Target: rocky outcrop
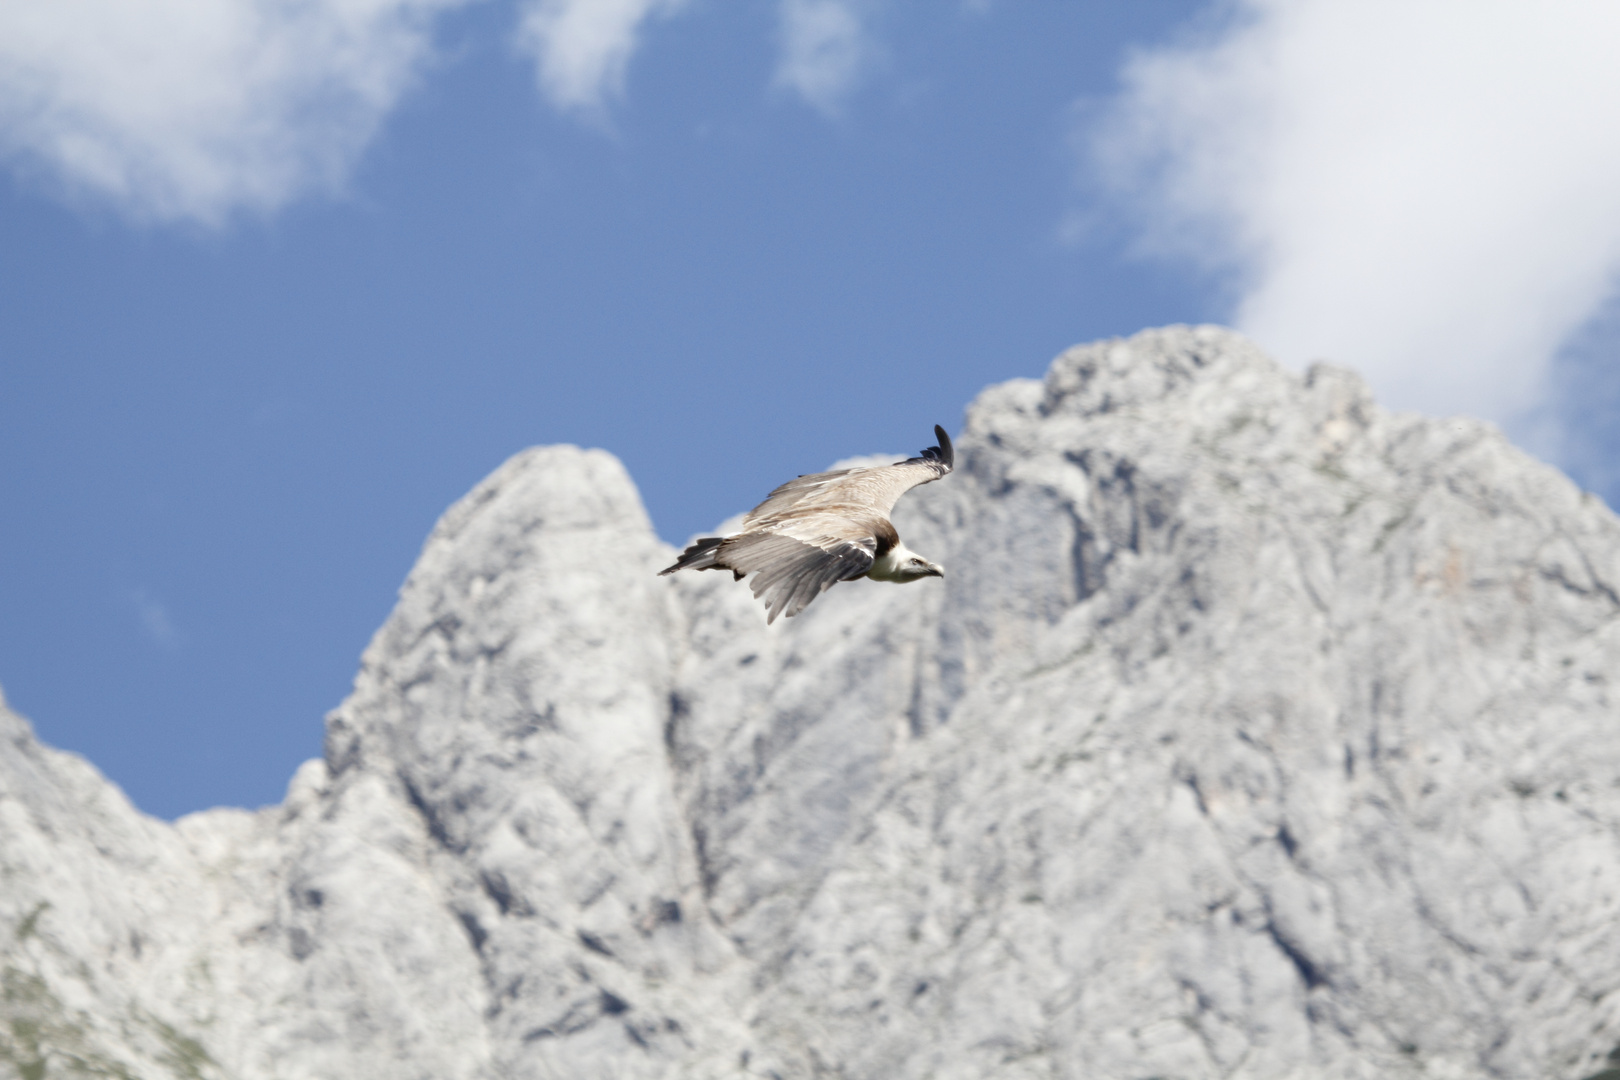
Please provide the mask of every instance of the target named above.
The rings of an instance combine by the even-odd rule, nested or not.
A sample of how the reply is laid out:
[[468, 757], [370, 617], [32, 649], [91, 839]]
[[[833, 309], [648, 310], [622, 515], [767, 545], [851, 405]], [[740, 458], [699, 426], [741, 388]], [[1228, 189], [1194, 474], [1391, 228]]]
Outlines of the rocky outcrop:
[[79, 759], [39, 746], [22, 721], [0, 710], [0, 950], [5, 975], [0, 1060], [19, 1076], [496, 1078], [615, 1077], [1586, 1077], [1620, 1039], [1620, 718], [1609, 684], [1620, 659], [1620, 526], [1604, 506], [1479, 423], [1383, 413], [1352, 374], [1320, 365], [1301, 380], [1217, 328], [1171, 328], [1070, 350], [1043, 379], [991, 387], [970, 407], [953, 477], [908, 495], [896, 515], [908, 543], [949, 568], [945, 583], [838, 585], [799, 617], [768, 627], [746, 588], [722, 574], [654, 576], [668, 561], [620, 464], [603, 452], [551, 446], [515, 456], [445, 515], [364, 660], [352, 695], [329, 719], [325, 759], [302, 767], [281, 807], [150, 821]]

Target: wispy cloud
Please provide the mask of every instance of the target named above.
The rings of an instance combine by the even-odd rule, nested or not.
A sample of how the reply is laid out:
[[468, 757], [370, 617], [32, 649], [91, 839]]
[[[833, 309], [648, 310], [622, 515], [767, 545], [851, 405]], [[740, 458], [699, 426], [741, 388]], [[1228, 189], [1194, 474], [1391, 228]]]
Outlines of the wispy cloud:
[[780, 11], [781, 50], [774, 82], [798, 95], [825, 115], [836, 115], [876, 54], [875, 46], [865, 24], [862, 6], [849, 0], [782, 0]]
[[531, 0], [525, 6], [518, 34], [520, 45], [535, 58], [540, 89], [549, 101], [559, 109], [600, 120], [608, 103], [623, 92], [628, 64], [638, 45], [645, 24], [652, 16], [673, 14], [685, 5], [686, 0]]
[[182, 645], [183, 639], [166, 606], [145, 588], [137, 588], [130, 593], [130, 598], [135, 607], [140, 627], [149, 640], [165, 650], [174, 651]]
[[0, 5], [0, 152], [34, 181], [113, 203], [135, 218], [220, 223], [237, 211], [267, 211], [308, 190], [338, 188], [385, 113], [395, 104], [430, 51], [429, 24], [434, 14], [463, 0], [301, 0], [295, 3], [233, 0], [9, 0]]
[[[238, 213], [268, 213], [307, 193], [339, 191], [383, 120], [432, 58], [434, 17], [475, 0], [8, 0], [0, 4], [0, 159], [33, 183], [62, 196], [114, 206], [135, 220], [222, 225]], [[557, 110], [597, 122], [624, 92], [627, 70], [653, 20], [683, 11], [690, 0], [518, 0], [517, 45], [534, 59], [539, 91]], [[874, 0], [781, 0], [780, 55], [774, 81], [829, 116], [835, 114], [878, 52], [866, 24]]]
[[1203, 262], [1236, 282], [1235, 323], [1290, 362], [1327, 356], [1362, 368], [1388, 403], [1435, 412], [1466, 411], [1505, 421], [1536, 401], [1558, 347], [1599, 310], [1620, 266], [1620, 69], [1613, 57], [1620, 36], [1620, 5], [1560, 0], [1529, 4], [1503, 0], [1238, 0], [1219, 27], [1199, 39], [1139, 53], [1124, 66], [1122, 91], [1093, 130], [1092, 161], [1120, 204], [1134, 214], [1145, 251]]

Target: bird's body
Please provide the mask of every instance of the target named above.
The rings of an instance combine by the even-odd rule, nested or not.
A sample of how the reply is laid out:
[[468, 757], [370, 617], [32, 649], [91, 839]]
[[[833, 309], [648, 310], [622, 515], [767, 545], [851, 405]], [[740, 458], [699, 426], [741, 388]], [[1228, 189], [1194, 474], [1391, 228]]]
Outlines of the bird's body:
[[861, 578], [902, 583], [930, 576], [943, 577], [943, 569], [905, 548], [888, 517], [897, 499], [909, 489], [949, 474], [954, 464], [954, 450], [946, 432], [936, 425], [937, 446], [923, 450], [920, 456], [891, 465], [801, 476], [778, 487], [746, 516], [738, 534], [696, 539], [662, 575], [682, 569], [730, 569], [738, 580], [754, 573], [753, 593], [767, 604], [769, 623], [781, 615], [794, 616], [835, 582]]

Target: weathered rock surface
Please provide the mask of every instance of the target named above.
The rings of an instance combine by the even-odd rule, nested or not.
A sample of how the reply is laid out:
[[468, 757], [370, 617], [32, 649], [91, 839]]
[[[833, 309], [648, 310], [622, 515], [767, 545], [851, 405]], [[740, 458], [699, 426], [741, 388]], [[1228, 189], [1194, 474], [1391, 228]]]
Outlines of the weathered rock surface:
[[42, 746], [0, 705], [0, 1075], [235, 1078], [870, 1077], [1244, 1078], [1585, 1077], [1620, 1039], [1620, 703], [1620, 524], [1605, 507], [1480, 424], [1383, 413], [1352, 374], [1322, 366], [1295, 378], [1225, 330], [1174, 328], [1070, 350], [1045, 377], [990, 388], [970, 409], [954, 477], [908, 495], [896, 518], [910, 545], [949, 567], [946, 583], [838, 585], [798, 618], [768, 627], [746, 588], [722, 574], [653, 576], [668, 561], [621, 466], [606, 453], [557, 446], [520, 453], [445, 514], [329, 727], [325, 759], [301, 768], [281, 807], [196, 814], [172, 826], [143, 817], [84, 761]]

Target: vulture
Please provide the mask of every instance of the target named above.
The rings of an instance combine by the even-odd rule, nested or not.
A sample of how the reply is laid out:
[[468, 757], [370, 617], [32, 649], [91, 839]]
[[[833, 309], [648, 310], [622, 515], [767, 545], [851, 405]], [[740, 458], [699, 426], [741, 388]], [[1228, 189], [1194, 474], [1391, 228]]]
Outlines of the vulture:
[[920, 455], [891, 465], [848, 469], [801, 476], [780, 485], [745, 517], [740, 531], [730, 536], [696, 538], [661, 576], [683, 569], [732, 571], [736, 580], [753, 574], [752, 591], [768, 608], [768, 625], [780, 615], [794, 616], [835, 583], [859, 578], [900, 583], [945, 575], [942, 567], [905, 548], [888, 516], [899, 497], [912, 488], [950, 474], [955, 460], [951, 440], [942, 427], [934, 426], [938, 445], [920, 451]]

